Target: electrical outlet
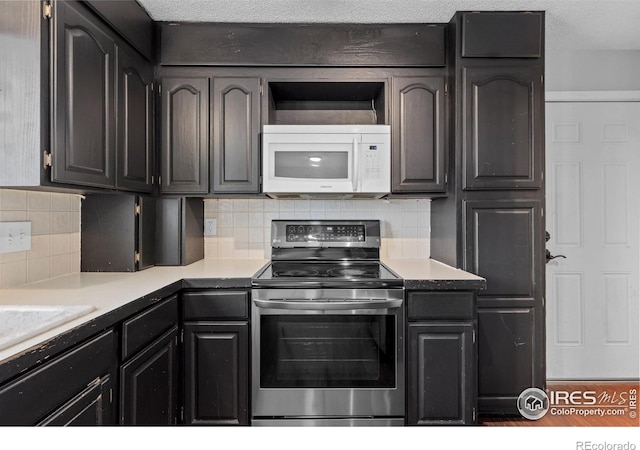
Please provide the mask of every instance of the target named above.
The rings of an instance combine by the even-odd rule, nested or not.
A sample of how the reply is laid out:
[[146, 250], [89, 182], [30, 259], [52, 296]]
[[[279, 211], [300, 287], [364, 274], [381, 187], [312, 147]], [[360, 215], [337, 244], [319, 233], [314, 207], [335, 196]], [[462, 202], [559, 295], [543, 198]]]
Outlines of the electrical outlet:
[[205, 219], [204, 220], [204, 236], [216, 236], [217, 232], [217, 220], [214, 218], [207, 218]]
[[0, 253], [10, 253], [14, 252], [27, 251], [31, 249], [31, 222], [0, 222]]

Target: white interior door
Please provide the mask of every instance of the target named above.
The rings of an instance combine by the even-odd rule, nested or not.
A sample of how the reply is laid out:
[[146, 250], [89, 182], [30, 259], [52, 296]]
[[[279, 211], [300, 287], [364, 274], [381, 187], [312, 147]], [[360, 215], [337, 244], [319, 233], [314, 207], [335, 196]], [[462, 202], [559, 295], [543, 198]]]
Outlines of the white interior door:
[[552, 238], [546, 244], [552, 255], [564, 254], [567, 259], [557, 258], [547, 264], [546, 298], [547, 332], [547, 379], [582, 380], [635, 379], [640, 377], [639, 310], [640, 242], [640, 102], [546, 102], [546, 227]]

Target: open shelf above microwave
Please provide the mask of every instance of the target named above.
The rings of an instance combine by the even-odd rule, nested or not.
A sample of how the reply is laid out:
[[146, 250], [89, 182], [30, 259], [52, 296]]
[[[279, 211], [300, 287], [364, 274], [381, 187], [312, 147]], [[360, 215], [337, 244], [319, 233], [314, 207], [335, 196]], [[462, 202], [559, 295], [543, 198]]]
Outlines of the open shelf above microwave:
[[272, 81], [268, 83], [269, 107], [269, 125], [334, 125], [338, 124], [351, 125], [373, 125], [386, 123], [385, 87], [385, 81]]

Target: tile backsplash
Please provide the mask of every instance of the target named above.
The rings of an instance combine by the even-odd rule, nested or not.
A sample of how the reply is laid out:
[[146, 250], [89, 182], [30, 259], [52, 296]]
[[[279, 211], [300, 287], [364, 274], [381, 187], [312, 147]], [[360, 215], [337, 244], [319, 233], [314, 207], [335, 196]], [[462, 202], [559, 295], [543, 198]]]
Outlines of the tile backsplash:
[[428, 258], [430, 254], [430, 199], [354, 200], [286, 200], [264, 199], [205, 199], [204, 204], [205, 218], [216, 218], [217, 236], [205, 236], [205, 258], [270, 258], [270, 224], [272, 219], [357, 219], [380, 220], [382, 237], [381, 256], [393, 258]]
[[31, 250], [28, 251], [0, 254], [0, 288], [7, 288], [80, 271], [80, 195], [64, 194], [34, 191], [25, 191], [6, 189], [0, 189], [0, 222], [31, 221]]
[[[430, 254], [430, 199], [358, 200], [285, 200], [263, 199], [204, 199], [205, 218], [215, 218], [217, 222], [217, 236], [205, 236], [205, 258], [270, 259], [270, 224], [272, 219], [376, 219], [381, 221], [382, 244], [381, 253], [383, 257], [398, 258], [428, 258]], [[80, 219], [81, 195], [0, 189], [0, 222], [31, 221], [31, 251], [0, 254], [0, 289], [10, 288], [62, 275], [80, 272]]]

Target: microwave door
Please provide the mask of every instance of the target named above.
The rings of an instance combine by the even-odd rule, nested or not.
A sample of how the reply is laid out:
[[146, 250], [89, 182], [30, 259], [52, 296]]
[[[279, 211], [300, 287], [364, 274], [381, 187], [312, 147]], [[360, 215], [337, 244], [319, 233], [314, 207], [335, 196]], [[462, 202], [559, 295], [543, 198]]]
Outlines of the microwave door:
[[347, 193], [354, 192], [357, 188], [358, 178], [356, 174], [358, 169], [356, 156], [359, 145], [358, 135], [302, 135], [284, 134], [265, 136], [264, 144], [266, 149], [264, 174], [266, 174], [263, 189], [267, 192], [307, 192], [311, 193], [330, 192], [342, 192]]

